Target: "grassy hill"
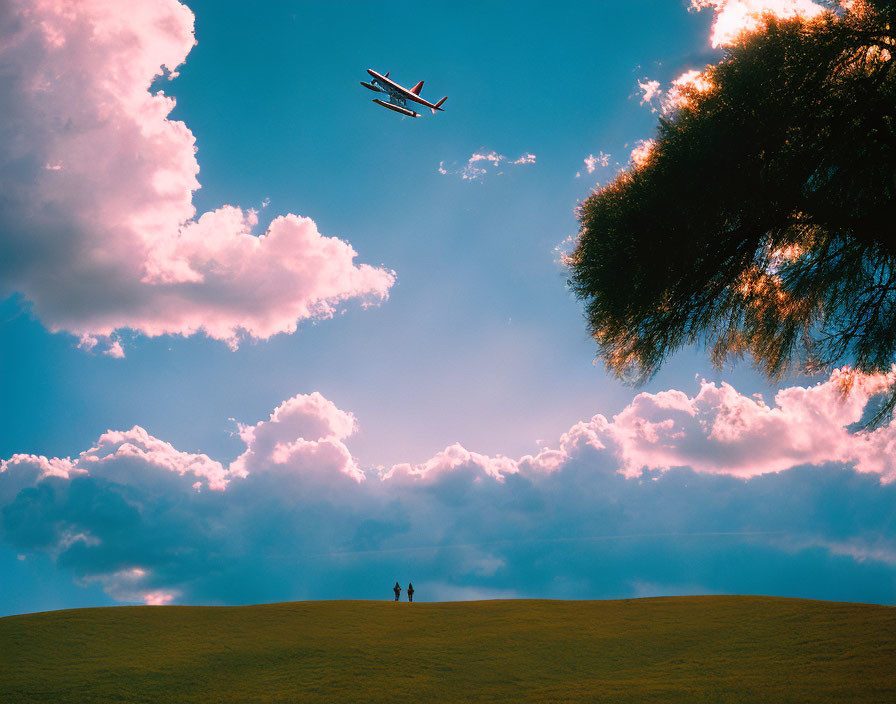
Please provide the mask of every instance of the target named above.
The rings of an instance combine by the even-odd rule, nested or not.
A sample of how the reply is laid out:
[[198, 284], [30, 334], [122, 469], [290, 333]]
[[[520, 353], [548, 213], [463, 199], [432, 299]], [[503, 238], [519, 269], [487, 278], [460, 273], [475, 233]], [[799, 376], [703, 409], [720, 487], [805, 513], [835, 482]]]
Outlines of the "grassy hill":
[[210, 704], [221, 702], [628, 702], [745, 703], [896, 702], [896, 608], [761, 597], [720, 596], [582, 602], [522, 600], [415, 604], [359, 601], [303, 602], [241, 607], [117, 607], [51, 612], [0, 618], [0, 702], [191, 702]]

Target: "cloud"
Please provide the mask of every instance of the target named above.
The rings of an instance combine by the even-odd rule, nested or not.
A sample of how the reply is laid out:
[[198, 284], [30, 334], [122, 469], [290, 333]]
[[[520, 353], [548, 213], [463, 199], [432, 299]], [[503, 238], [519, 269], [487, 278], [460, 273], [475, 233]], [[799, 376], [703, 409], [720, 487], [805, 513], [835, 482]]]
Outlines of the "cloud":
[[777, 392], [774, 406], [767, 406], [761, 398], [744, 397], [728, 384], [701, 383], [699, 393], [692, 398], [679, 391], [668, 391], [655, 394], [639, 394], [627, 408], [615, 417], [607, 429], [622, 463], [622, 471], [629, 476], [638, 476], [645, 470], [666, 470], [678, 466], [687, 466], [699, 472], [725, 474], [746, 478], [783, 470], [800, 465], [820, 465], [830, 462], [850, 464], [858, 471], [876, 474], [886, 483], [896, 481], [895, 436], [893, 425], [870, 433], [852, 433], [850, 426], [860, 421], [869, 399], [887, 389], [893, 382], [892, 375], [859, 377], [845, 370], [837, 370], [826, 383], [811, 387], [790, 387]]
[[534, 164], [536, 160], [536, 155], [530, 153], [526, 153], [517, 159], [510, 162], [511, 164], [516, 165], [530, 164]]
[[454, 443], [425, 461], [382, 468], [359, 468], [348, 447], [359, 421], [318, 393], [292, 397], [258, 423], [237, 425], [245, 450], [229, 464], [177, 449], [141, 428], [103, 433], [95, 446], [73, 459], [16, 455], [0, 464], [1, 537], [18, 555], [45, 554], [80, 584], [97, 584], [118, 601], [236, 603], [305, 598], [388, 596], [396, 578], [413, 580], [420, 599], [510, 596], [619, 597], [684, 590], [892, 602], [896, 581], [896, 539], [890, 529], [896, 516], [896, 427], [854, 432], [867, 403], [894, 379], [837, 372], [821, 385], [781, 389], [771, 406], [725, 385], [702, 382], [694, 396], [675, 390], [642, 394], [612, 419], [599, 415], [579, 423], [537, 453], [518, 458], [482, 455]]
[[[604, 168], [609, 166], [611, 155], [600, 151], [597, 156], [591, 154], [583, 160], [587, 174], [593, 173], [598, 167]], [[581, 177], [581, 172], [576, 172], [576, 178]]]
[[[458, 175], [464, 180], [476, 180], [484, 177], [489, 170], [481, 163], [489, 164], [492, 169], [504, 164], [509, 165], [527, 165], [536, 163], [536, 155], [528, 152], [525, 153], [515, 160], [511, 160], [507, 157], [494, 151], [484, 151], [472, 153], [464, 166], [456, 169], [456, 162], [452, 162], [453, 169], [447, 168], [442, 160], [437, 171], [441, 174], [449, 174]], [[502, 171], [495, 175], [502, 175]]]
[[486, 161], [492, 163], [492, 165], [497, 166], [502, 161], [506, 160], [505, 156], [497, 154], [497, 153], [493, 151], [486, 154], [476, 153], [472, 154], [468, 161], [469, 165], [470, 164], [480, 161]]
[[239, 435], [246, 445], [246, 450], [231, 466], [231, 471], [244, 477], [253, 471], [279, 469], [290, 472], [302, 472], [306, 477], [311, 473], [319, 473], [325, 477], [336, 471], [359, 483], [365, 478], [343, 441], [356, 431], [354, 415], [342, 411], [316, 391], [310, 395], [297, 396], [283, 402], [271, 415], [268, 420], [250, 426], [239, 424]]
[[242, 337], [264, 338], [294, 331], [302, 320], [330, 317], [349, 298], [372, 304], [387, 298], [395, 273], [355, 262], [357, 252], [343, 240], [322, 235], [312, 220], [291, 214], [275, 218], [261, 237], [252, 232], [257, 223], [255, 211], [227, 205], [197, 217], [192, 194], [199, 188], [195, 138], [185, 123], [168, 119], [176, 101], [151, 87], [160, 76], [174, 77], [194, 44], [192, 12], [174, 0], [144, 3], [77, 2], [13, 0], [6, 6], [0, 32], [0, 61], [4, 66], [0, 128], [6, 136], [0, 144], [0, 295], [21, 292], [33, 305], [33, 310], [51, 331], [66, 330], [80, 337], [85, 348], [97, 346], [111, 356], [124, 356], [114, 332], [126, 328], [148, 336], [202, 333], [235, 346]]
[[643, 81], [639, 80], [638, 83], [639, 88], [642, 92], [641, 104], [650, 103], [660, 90], [660, 82], [657, 80], [652, 80], [646, 79]]
[[768, 14], [783, 18], [791, 18], [795, 17], [808, 18], [816, 17], [826, 11], [824, 7], [810, 0], [691, 0], [690, 9], [701, 10], [707, 8], [712, 8], [715, 14], [710, 39], [712, 46], [717, 48], [731, 45], [745, 32], [752, 32], [762, 26], [762, 16]]

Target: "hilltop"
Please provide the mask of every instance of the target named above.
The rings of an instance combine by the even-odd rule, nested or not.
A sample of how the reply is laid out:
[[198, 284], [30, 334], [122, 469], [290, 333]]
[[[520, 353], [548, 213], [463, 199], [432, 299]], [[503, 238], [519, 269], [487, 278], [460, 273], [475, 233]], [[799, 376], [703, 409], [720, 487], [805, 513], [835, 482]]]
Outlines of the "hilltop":
[[687, 702], [851, 703], [896, 701], [896, 609], [883, 606], [744, 596], [710, 596], [604, 601], [505, 600], [443, 603], [407, 603], [357, 601], [299, 602], [240, 607], [142, 606], [69, 610], [0, 618], [0, 702], [170, 702], [279, 702]]

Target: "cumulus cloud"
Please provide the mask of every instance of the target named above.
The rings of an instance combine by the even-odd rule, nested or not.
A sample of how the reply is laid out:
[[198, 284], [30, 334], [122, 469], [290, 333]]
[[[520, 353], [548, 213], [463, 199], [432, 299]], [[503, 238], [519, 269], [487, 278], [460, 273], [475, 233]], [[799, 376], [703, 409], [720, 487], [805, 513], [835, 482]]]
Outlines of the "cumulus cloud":
[[358, 420], [317, 393], [292, 397], [258, 423], [237, 425], [245, 450], [230, 464], [179, 450], [141, 428], [102, 434], [96, 445], [74, 459], [16, 455], [0, 463], [2, 537], [19, 555], [46, 554], [81, 584], [98, 584], [119, 601], [233, 603], [301, 598], [385, 596], [396, 578], [412, 578], [422, 599], [498, 596], [617, 597], [675, 591], [688, 584], [698, 591], [778, 594], [837, 599], [892, 601], [896, 582], [896, 541], [890, 529], [896, 516], [896, 427], [854, 432], [868, 401], [894, 381], [892, 376], [865, 377], [840, 370], [823, 384], [779, 390], [772, 405], [727, 386], [702, 382], [694, 396], [675, 390], [642, 394], [612, 419], [599, 415], [578, 423], [538, 453], [518, 458], [482, 455], [454, 443], [425, 461], [380, 468], [360, 468], [348, 448]]
[[[489, 167], [493, 169], [505, 165], [515, 166], [532, 164], [536, 163], [536, 155], [529, 152], [522, 154], [519, 158], [512, 160], [505, 156], [494, 151], [488, 151], [482, 150], [471, 155], [464, 165], [458, 168], [457, 163], [453, 161], [451, 168], [447, 167], [444, 161], [440, 162], [438, 172], [445, 175], [449, 174], [458, 175], [464, 180], [475, 180], [480, 179], [488, 173]], [[498, 172], [499, 175], [504, 172]]]
[[254, 425], [239, 424], [239, 435], [246, 445], [246, 450], [231, 466], [231, 471], [245, 478], [250, 472], [250, 467], [266, 470], [281, 468], [285, 471], [309, 473], [314, 472], [329, 476], [335, 471], [360, 483], [365, 477], [343, 441], [356, 431], [354, 415], [342, 411], [316, 391], [310, 395], [297, 396], [283, 402], [266, 421], [261, 421]]
[[679, 391], [668, 391], [655, 394], [639, 394], [627, 408], [614, 418], [607, 431], [617, 449], [623, 472], [630, 476], [638, 476], [646, 469], [665, 470], [677, 466], [688, 466], [696, 471], [746, 477], [781, 471], [797, 465], [819, 465], [830, 462], [851, 464], [857, 471], [877, 474], [884, 483], [896, 481], [895, 435], [893, 426], [868, 433], [851, 433], [850, 426], [860, 421], [869, 399], [887, 389], [893, 382], [892, 375], [858, 376], [846, 370], [837, 370], [826, 383], [811, 387], [790, 387], [777, 392], [774, 406], [767, 405], [762, 399], [743, 396], [728, 384], [701, 383], [697, 396], [691, 397]]
[[791, 18], [795, 17], [808, 18], [816, 17], [825, 11], [824, 7], [810, 0], [691, 0], [690, 8], [698, 11], [710, 7], [715, 13], [710, 40], [713, 47], [721, 47], [733, 44], [742, 33], [754, 31], [761, 26], [763, 16], [768, 14], [783, 18]]
[[256, 212], [227, 205], [198, 217], [191, 198], [199, 186], [195, 139], [186, 124], [168, 119], [175, 100], [150, 86], [163, 74], [172, 79], [194, 45], [192, 12], [175, 0], [146, 3], [120, 3], [98, 0], [78, 2], [13, 0], [4, 7], [0, 29], [0, 61], [3, 65], [0, 160], [0, 294], [22, 293], [50, 331], [68, 330], [81, 338], [83, 347], [97, 347], [115, 358], [125, 354], [114, 332], [126, 328], [148, 335], [204, 333], [235, 345], [243, 335], [262, 339], [295, 329], [302, 319], [330, 317], [341, 303], [354, 298], [368, 304], [386, 299], [395, 276], [392, 271], [355, 263], [356, 253], [346, 241], [322, 235], [312, 220], [291, 214], [275, 218], [263, 235], [255, 235]]

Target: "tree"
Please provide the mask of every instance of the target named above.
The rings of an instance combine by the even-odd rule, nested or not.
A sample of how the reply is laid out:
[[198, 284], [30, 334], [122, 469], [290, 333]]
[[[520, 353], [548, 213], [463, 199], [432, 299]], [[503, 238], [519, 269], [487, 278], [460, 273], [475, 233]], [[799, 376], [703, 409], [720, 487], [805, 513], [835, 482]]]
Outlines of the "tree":
[[[889, 371], [896, 354], [896, 1], [852, 2], [812, 20], [764, 18], [763, 30], [742, 36], [718, 65], [708, 67], [701, 83], [683, 88], [676, 107], [661, 119], [650, 154], [583, 202], [578, 213], [580, 228], [576, 249], [568, 256], [571, 289], [584, 304], [589, 328], [610, 371], [640, 381], [653, 374], [672, 351], [697, 341], [711, 348], [715, 363], [749, 353], [760, 369], [773, 378], [797, 366], [814, 372], [844, 362], [865, 373]], [[896, 402], [895, 391], [883, 413], [889, 413]]]

